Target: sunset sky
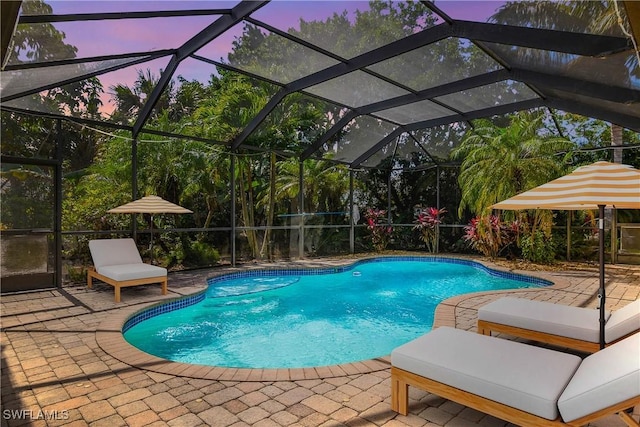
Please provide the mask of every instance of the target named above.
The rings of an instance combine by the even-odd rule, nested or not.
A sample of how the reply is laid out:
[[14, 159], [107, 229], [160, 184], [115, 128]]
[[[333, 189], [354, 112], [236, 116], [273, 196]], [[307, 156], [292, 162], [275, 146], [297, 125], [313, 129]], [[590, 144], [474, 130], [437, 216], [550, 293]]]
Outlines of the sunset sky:
[[[78, 48], [77, 57], [84, 57], [177, 48], [215, 20], [216, 16], [194, 16], [190, 17], [133, 19], [54, 23], [55, 27], [66, 34], [65, 42]], [[285, 31], [291, 27], [298, 28], [300, 17], [306, 21], [323, 20], [335, 13], [346, 11], [351, 18], [356, 10], [368, 10], [368, 1], [283, 1], [275, 0], [254, 13], [253, 17]], [[81, 1], [59, 0], [46, 2], [52, 6], [54, 14], [197, 9], [224, 9], [233, 7], [237, 1], [126, 1], [120, 0], [98, 1]], [[484, 22], [505, 1], [439, 1], [435, 4], [455, 19], [471, 20]], [[112, 91], [108, 88], [117, 83], [133, 85], [138, 71], [149, 69], [156, 75], [165, 68], [169, 58], [167, 57], [99, 76], [107, 93]], [[221, 58], [225, 60], [235, 38], [241, 34], [242, 22], [213, 41], [199, 52], [202, 56], [217, 60]], [[195, 60], [184, 60], [176, 74], [190, 80], [208, 81], [215, 68], [211, 65]], [[108, 93], [103, 96], [103, 112], [111, 112], [114, 106]], [[98, 37], [101, 43], [94, 43]]]

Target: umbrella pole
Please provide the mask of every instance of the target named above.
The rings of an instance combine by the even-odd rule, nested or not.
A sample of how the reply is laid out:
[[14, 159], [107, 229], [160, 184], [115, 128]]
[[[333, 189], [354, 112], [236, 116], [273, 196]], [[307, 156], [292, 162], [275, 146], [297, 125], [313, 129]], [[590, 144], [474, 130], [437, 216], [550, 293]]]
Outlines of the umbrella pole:
[[600, 316], [599, 320], [600, 324], [600, 349], [603, 349], [605, 345], [605, 273], [604, 250], [605, 245], [604, 243], [605, 239], [604, 234], [604, 213], [605, 205], [598, 205], [599, 211], [599, 285], [598, 296], [600, 300], [599, 302]]
[[153, 266], [153, 215], [151, 215], [151, 220], [150, 231], [151, 235], [150, 244], [150, 253], [151, 263]]

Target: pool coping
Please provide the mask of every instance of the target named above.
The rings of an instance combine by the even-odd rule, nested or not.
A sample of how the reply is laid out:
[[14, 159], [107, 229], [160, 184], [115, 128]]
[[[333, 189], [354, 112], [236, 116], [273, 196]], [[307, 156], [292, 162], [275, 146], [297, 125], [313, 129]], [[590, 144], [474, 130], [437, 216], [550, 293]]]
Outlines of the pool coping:
[[[370, 373], [385, 370], [391, 366], [390, 355], [372, 359], [343, 364], [317, 367], [266, 369], [231, 368], [175, 362], [160, 358], [144, 352], [125, 341], [122, 331], [126, 322], [138, 313], [151, 307], [165, 304], [204, 292], [202, 289], [188, 295], [179, 297], [174, 300], [133, 305], [122, 309], [102, 322], [96, 333], [96, 340], [99, 347], [112, 357], [132, 367], [149, 371], [178, 376], [200, 379], [228, 381], [290, 381], [320, 379]], [[541, 287], [517, 289], [518, 292], [537, 292], [550, 289], [557, 290], [566, 288], [570, 284], [568, 280], [552, 276], [548, 272], [534, 271], [511, 270], [485, 260], [470, 259], [465, 257], [448, 257], [428, 255], [411, 255], [416, 258], [443, 258], [472, 261], [492, 270], [512, 274], [525, 275], [549, 281], [552, 285]], [[443, 301], [435, 308], [433, 329], [444, 325], [455, 327], [455, 309], [464, 300], [478, 296], [513, 292], [514, 288], [507, 290], [485, 291], [464, 294], [452, 297]], [[371, 256], [354, 261], [353, 259], [345, 260], [345, 267], [356, 262], [380, 257]], [[383, 257], [400, 258], [407, 256], [383, 255]]]

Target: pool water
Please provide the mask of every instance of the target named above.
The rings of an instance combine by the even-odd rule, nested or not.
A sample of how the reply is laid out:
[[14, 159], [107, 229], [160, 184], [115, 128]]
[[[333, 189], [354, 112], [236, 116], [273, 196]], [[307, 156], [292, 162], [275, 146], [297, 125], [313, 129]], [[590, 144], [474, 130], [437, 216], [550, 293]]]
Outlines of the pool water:
[[185, 308], [158, 315], [135, 325], [124, 332], [126, 340], [140, 349], [156, 356], [178, 362], [241, 368], [293, 368], [339, 364], [374, 358], [390, 354], [391, 350], [431, 330], [436, 305], [448, 297], [471, 292], [541, 286], [542, 280], [525, 281], [489, 274], [480, 264], [391, 260], [391, 261], [357, 263], [344, 271], [317, 275], [303, 275], [300, 271], [270, 272], [266, 275], [221, 279], [212, 282], [203, 301]]

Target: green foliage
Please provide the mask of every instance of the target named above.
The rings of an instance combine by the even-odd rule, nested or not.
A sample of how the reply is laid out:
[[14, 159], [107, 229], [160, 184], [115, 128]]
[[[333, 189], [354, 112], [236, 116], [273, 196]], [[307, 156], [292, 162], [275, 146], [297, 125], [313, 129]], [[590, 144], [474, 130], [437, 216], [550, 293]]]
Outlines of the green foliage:
[[220, 259], [220, 254], [211, 244], [200, 241], [195, 241], [184, 247], [184, 255], [183, 262], [186, 264], [200, 267], [203, 266], [211, 266], [216, 264]]
[[[137, 77], [134, 83], [131, 87], [123, 84], [116, 84], [110, 87], [110, 91], [115, 94], [115, 98], [116, 108], [111, 117], [112, 121], [131, 124], [135, 121], [138, 114], [146, 102], [152, 94], [159, 80], [160, 76], [156, 76], [149, 68], [145, 70], [137, 70]], [[157, 102], [152, 112], [151, 118], [157, 118], [162, 111], [169, 109], [174, 90], [174, 84], [171, 80]]]
[[85, 175], [64, 182], [63, 211], [63, 230], [105, 230], [126, 228], [130, 224], [129, 216], [106, 214], [107, 210], [131, 200], [131, 144], [126, 138], [114, 138], [100, 145], [94, 164], [87, 168]]
[[[77, 50], [74, 46], [64, 43], [65, 34], [59, 31], [51, 23], [38, 24], [40, 25], [22, 24], [18, 24], [12, 38], [12, 45], [11, 64], [23, 62], [42, 62], [55, 60], [75, 58]], [[32, 0], [23, 3], [21, 13], [25, 15], [50, 15], [53, 11], [50, 5], [41, 0]]]
[[462, 159], [459, 181], [462, 192], [459, 213], [468, 208], [478, 215], [483, 215], [491, 205], [559, 177], [563, 172], [563, 165], [554, 154], [558, 151], [571, 149], [574, 145], [569, 141], [544, 132], [543, 115], [539, 112], [521, 112], [512, 116], [509, 125], [505, 127], [497, 126], [486, 120], [477, 120], [475, 129], [467, 134], [462, 143], [452, 153], [453, 159]]
[[67, 267], [67, 278], [70, 282], [75, 283], [86, 283], [87, 277], [87, 268], [82, 266], [76, 267]]
[[32, 166], [14, 165], [3, 164], [0, 176], [2, 180], [2, 203], [0, 203], [0, 215], [1, 219], [0, 228], [31, 229], [53, 229], [53, 172], [52, 168]]
[[540, 230], [536, 230], [526, 235], [521, 238], [520, 245], [523, 257], [528, 260], [533, 262], [545, 264], [550, 264], [554, 261], [556, 253], [556, 243], [550, 234], [545, 233]]
[[[462, 172], [442, 167], [408, 173], [393, 170], [399, 167], [432, 167], [435, 161], [445, 162], [448, 149], [458, 143], [466, 129], [462, 126], [445, 126], [412, 132], [412, 136], [382, 149], [382, 169], [356, 172], [356, 192], [359, 205], [389, 206], [400, 223], [411, 223], [415, 206], [435, 206], [437, 197], [444, 206], [457, 204], [459, 180], [463, 198], [459, 214], [467, 208], [480, 215], [488, 205], [564, 173], [557, 151], [572, 151], [576, 146], [554, 135], [541, 113], [518, 113], [508, 126], [496, 126], [486, 120], [475, 121], [475, 130], [469, 133], [454, 157], [463, 160]], [[227, 148], [282, 87], [220, 68], [207, 82], [190, 81], [180, 76], [171, 81], [155, 105], [144, 129], [211, 139], [222, 143], [216, 146], [199, 140], [177, 139], [143, 132], [137, 137], [138, 197], [152, 193], [194, 210], [194, 215], [154, 217], [154, 228], [231, 226], [231, 157]], [[345, 212], [350, 175], [344, 166], [322, 160], [306, 159], [302, 169], [305, 188], [300, 188], [299, 155], [342, 116], [345, 108], [297, 92], [284, 97], [245, 142], [249, 146], [279, 153], [234, 152], [237, 224], [245, 227], [252, 256], [263, 257], [276, 238], [255, 228], [271, 227], [280, 213], [299, 213], [299, 193], [303, 195], [305, 212]], [[2, 151], [6, 155], [53, 158], [58, 137], [63, 141], [64, 173], [63, 230], [127, 230], [135, 220], [140, 229], [149, 228], [150, 216], [108, 215], [105, 210], [132, 200], [132, 142], [130, 132], [107, 130], [113, 136], [105, 136], [76, 124], [65, 123], [59, 136], [54, 120], [2, 111]], [[368, 9], [350, 17], [346, 13], [332, 15], [323, 21], [300, 21], [300, 29], [289, 29], [291, 35], [326, 46], [346, 59], [434, 25], [438, 18], [421, 2], [371, 1]], [[451, 37], [401, 57], [421, 67], [398, 66], [399, 57], [370, 66], [373, 71], [413, 87], [430, 87], [495, 69], [495, 65], [471, 42]], [[229, 64], [284, 84], [328, 66], [323, 55], [308, 55], [308, 50], [248, 23], [228, 56]], [[52, 214], [51, 169], [3, 165], [2, 226], [51, 228]], [[100, 97], [105, 91], [96, 77], [31, 96], [41, 110], [100, 121]], [[14, 35], [13, 58], [19, 62], [75, 58], [76, 48], [65, 43], [65, 35], [50, 24], [20, 25]], [[204, 232], [194, 240], [160, 234], [153, 249], [166, 265], [210, 265], [220, 258]], [[115, 109], [110, 121], [132, 124], [159, 81], [162, 70], [139, 69], [132, 85], [120, 83], [109, 88], [115, 95]], [[554, 113], [564, 132], [583, 147], [603, 147], [609, 144], [609, 124], [564, 113]], [[525, 5], [507, 2], [495, 20], [530, 19]], [[87, 257], [86, 238], [69, 239], [63, 250], [71, 257]], [[502, 234], [479, 230], [485, 237], [482, 250], [494, 257], [503, 249], [494, 242]], [[391, 233], [386, 220], [375, 221], [373, 229], [380, 231], [373, 245], [385, 249]], [[25, 14], [52, 14], [52, 9], [40, 0], [23, 3]], [[346, 129], [366, 135], [376, 124], [359, 122]], [[340, 233], [324, 232], [321, 239], [336, 248], [340, 243]], [[336, 143], [341, 133], [323, 147], [328, 154], [337, 146], [347, 147], [351, 141]], [[624, 143], [639, 143], [640, 135], [625, 130]], [[639, 151], [625, 150], [624, 157], [637, 166]], [[601, 154], [575, 153], [572, 161], [581, 162]], [[428, 146], [430, 155], [414, 147], [416, 143]], [[583, 5], [584, 10], [600, 10], [601, 5]], [[333, 224], [345, 221], [339, 216], [327, 218]], [[535, 8], [553, 8], [553, 4], [539, 3]], [[569, 5], [560, 1], [560, 17]], [[281, 241], [289, 237], [286, 233], [277, 233]], [[537, 249], [535, 233], [530, 247]], [[391, 160], [392, 152], [404, 153]]]
[[[304, 196], [305, 212], [330, 212], [343, 210], [347, 202], [346, 197], [348, 193], [348, 172], [346, 166], [320, 160], [308, 159], [303, 163]], [[278, 162], [276, 182], [276, 194], [279, 201], [284, 203], [290, 200], [295, 200], [300, 190], [299, 185], [299, 163], [295, 158]]]
[[14, 112], [2, 111], [0, 114], [2, 120], [0, 130], [1, 134], [0, 143], [2, 154], [14, 156], [25, 157], [53, 158], [56, 138], [55, 132], [53, 132], [55, 125], [53, 121], [32, 116], [13, 113]]

